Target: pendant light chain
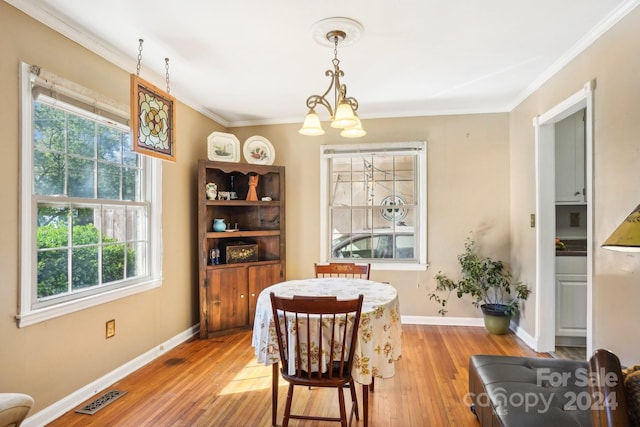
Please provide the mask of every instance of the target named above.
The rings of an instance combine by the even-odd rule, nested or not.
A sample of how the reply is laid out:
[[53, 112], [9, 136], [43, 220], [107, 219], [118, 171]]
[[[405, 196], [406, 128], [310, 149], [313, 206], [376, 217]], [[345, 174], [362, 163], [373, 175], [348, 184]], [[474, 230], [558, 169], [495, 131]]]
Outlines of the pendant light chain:
[[[338, 106], [344, 95], [341, 91], [342, 91], [340, 80], [341, 72], [339, 66], [340, 61], [337, 56], [338, 50], [339, 37], [337, 33], [333, 36], [334, 42], [334, 58], [332, 61], [334, 68], [334, 72], [333, 76], [334, 80], [334, 106], [335, 110], [337, 110]], [[333, 110], [334, 115], [336, 111], [334, 111]]]
[[334, 37], [334, 58], [332, 62], [333, 62], [335, 68], [338, 68], [340, 61], [337, 56], [338, 48], [339, 37], [337, 35], [335, 36]]
[[139, 77], [140, 73], [142, 57], [143, 44], [144, 40], [143, 39], [139, 39], [139, 47], [138, 51], [136, 75]]
[[165, 58], [166, 79], [167, 91], [167, 93], [170, 93], [170, 87], [169, 68], [169, 58]]

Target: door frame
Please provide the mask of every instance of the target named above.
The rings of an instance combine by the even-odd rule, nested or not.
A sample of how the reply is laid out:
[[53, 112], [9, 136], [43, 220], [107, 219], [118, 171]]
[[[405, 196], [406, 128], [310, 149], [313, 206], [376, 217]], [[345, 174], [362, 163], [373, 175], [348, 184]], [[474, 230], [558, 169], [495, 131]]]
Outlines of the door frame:
[[556, 232], [555, 217], [555, 124], [580, 110], [585, 108], [585, 194], [587, 202], [587, 297], [586, 354], [591, 354], [593, 350], [593, 323], [592, 284], [593, 268], [592, 264], [593, 220], [593, 91], [595, 87], [595, 81], [591, 80], [584, 85], [582, 89], [544, 113], [534, 118], [533, 123], [535, 131], [536, 193], [536, 238], [535, 331], [535, 350], [539, 352], [555, 351], [555, 299], [555, 248], [553, 244]]

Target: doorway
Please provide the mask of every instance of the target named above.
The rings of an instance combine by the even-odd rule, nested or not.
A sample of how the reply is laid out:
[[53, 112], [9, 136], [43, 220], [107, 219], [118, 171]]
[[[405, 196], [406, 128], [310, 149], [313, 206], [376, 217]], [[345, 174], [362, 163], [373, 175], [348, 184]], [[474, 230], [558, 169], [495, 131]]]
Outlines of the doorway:
[[592, 148], [593, 144], [592, 123], [592, 108], [594, 81], [589, 81], [581, 90], [543, 114], [534, 119], [536, 155], [536, 179], [537, 183], [536, 206], [537, 227], [536, 232], [536, 299], [535, 303], [536, 323], [535, 350], [539, 352], [554, 352], [556, 344], [556, 254], [554, 242], [556, 237], [555, 154], [555, 124], [581, 110], [585, 109], [585, 184], [584, 195], [586, 199], [586, 323], [586, 354], [592, 354], [592, 334], [593, 330], [592, 319], [592, 175]]

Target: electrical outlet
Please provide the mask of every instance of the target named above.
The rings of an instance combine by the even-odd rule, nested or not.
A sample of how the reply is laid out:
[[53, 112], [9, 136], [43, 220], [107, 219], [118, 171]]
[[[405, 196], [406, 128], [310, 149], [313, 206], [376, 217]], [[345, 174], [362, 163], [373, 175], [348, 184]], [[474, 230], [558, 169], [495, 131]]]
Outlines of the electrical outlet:
[[112, 337], [115, 336], [115, 319], [111, 319], [106, 322], [106, 337], [107, 339]]

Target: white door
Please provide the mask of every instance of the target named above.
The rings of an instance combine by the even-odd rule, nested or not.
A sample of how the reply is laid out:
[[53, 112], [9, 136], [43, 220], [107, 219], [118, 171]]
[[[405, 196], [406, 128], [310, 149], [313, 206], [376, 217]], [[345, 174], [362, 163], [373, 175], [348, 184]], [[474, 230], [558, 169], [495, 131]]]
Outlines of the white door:
[[592, 275], [592, 247], [593, 241], [592, 208], [592, 126], [594, 81], [589, 81], [576, 93], [540, 116], [534, 118], [536, 153], [536, 264], [535, 309], [536, 315], [535, 350], [539, 352], [555, 351], [556, 315], [556, 289], [555, 248], [554, 243], [556, 226], [555, 221], [555, 124], [581, 110], [585, 109], [585, 165], [586, 187], [585, 192], [587, 211], [586, 304], [586, 350], [588, 355], [593, 352]]

